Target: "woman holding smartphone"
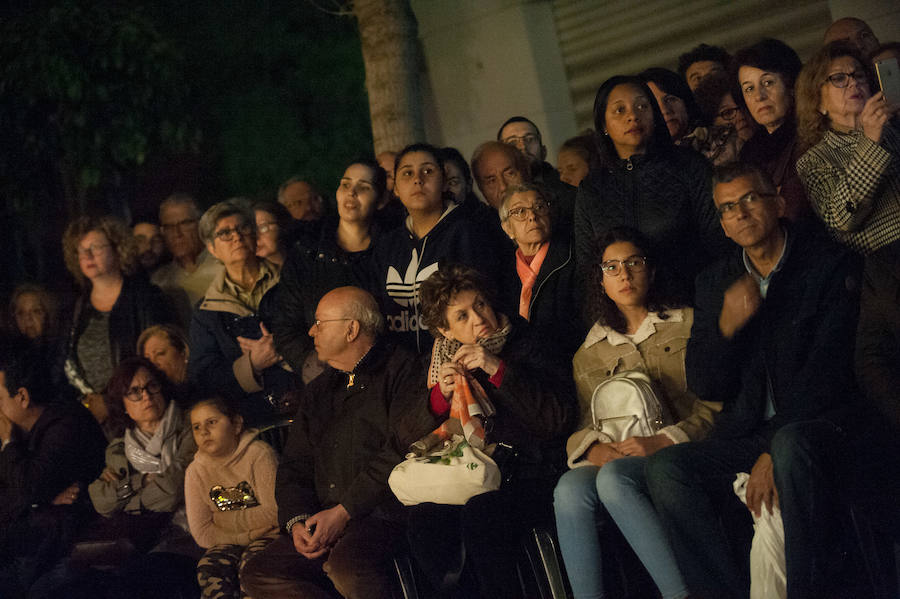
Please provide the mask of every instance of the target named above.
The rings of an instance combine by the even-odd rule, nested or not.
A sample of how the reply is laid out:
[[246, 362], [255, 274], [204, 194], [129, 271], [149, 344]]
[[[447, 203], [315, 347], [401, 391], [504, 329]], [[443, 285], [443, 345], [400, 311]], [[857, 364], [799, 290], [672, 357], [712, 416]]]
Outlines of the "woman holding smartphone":
[[857, 252], [866, 255], [900, 238], [900, 121], [897, 117], [900, 106], [886, 103], [883, 92], [877, 91], [867, 62], [852, 44], [838, 41], [824, 46], [804, 67], [798, 79], [797, 89], [800, 130], [811, 149], [798, 160], [797, 169], [806, 187], [811, 204], [834, 238]]

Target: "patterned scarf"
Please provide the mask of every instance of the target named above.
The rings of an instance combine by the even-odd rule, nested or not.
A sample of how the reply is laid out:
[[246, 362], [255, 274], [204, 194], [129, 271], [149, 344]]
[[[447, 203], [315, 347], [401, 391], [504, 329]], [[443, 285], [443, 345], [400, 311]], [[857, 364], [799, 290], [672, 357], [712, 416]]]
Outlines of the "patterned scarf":
[[531, 263], [526, 262], [524, 255], [520, 249], [516, 249], [516, 269], [522, 285], [522, 289], [520, 294], [519, 313], [524, 319], [529, 320], [529, 311], [533, 288], [543, 262], [547, 255], [549, 247], [549, 243], [544, 243], [533, 257]]
[[125, 454], [129, 462], [140, 473], [163, 473], [174, 462], [175, 448], [179, 430], [180, 412], [176, 407], [174, 401], [170, 401], [168, 406], [154, 434], [150, 435], [137, 428], [126, 429], [124, 438], [125, 446]]
[[[418, 441], [411, 448], [411, 453], [420, 456], [450, 439], [454, 433], [460, 434], [458, 428], [472, 446], [483, 449], [485, 445], [485, 433], [482, 421], [495, 413], [494, 407], [483, 388], [470, 372], [454, 375], [454, 389], [449, 418], [434, 431]], [[458, 341], [439, 336], [434, 343], [427, 387], [431, 389], [438, 384], [440, 367], [443, 363], [451, 361], [456, 352], [463, 344]], [[502, 351], [512, 327], [508, 318], [504, 314], [499, 314], [500, 326], [496, 332], [476, 342], [492, 353], [497, 354]]]

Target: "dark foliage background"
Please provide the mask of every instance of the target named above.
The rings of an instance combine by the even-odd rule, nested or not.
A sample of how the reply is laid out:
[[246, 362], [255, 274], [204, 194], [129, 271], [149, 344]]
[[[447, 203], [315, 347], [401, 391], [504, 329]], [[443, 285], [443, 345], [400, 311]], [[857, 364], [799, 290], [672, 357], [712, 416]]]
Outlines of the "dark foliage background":
[[195, 194], [204, 205], [235, 195], [272, 199], [279, 183], [295, 173], [310, 179], [330, 198], [347, 161], [372, 149], [363, 65], [356, 25], [352, 19], [324, 13], [310, 3], [294, 0], [145, 1], [60, 0], [53, 2], [14, 2], [0, 5], [0, 204], [3, 214], [0, 234], [3, 298], [17, 281], [37, 280], [61, 291], [71, 286], [62, 266], [60, 240], [66, 221], [83, 212], [113, 212], [129, 219], [155, 218], [158, 202], [177, 189]]

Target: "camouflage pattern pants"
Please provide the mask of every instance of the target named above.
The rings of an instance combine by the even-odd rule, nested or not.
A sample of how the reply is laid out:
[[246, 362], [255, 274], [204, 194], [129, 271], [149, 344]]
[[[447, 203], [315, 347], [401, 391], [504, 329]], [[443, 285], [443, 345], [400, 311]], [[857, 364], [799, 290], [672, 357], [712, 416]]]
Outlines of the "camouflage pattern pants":
[[248, 560], [267, 546], [273, 540], [269, 538], [263, 538], [252, 541], [248, 546], [227, 544], [214, 546], [208, 549], [198, 563], [197, 568], [197, 577], [202, 593], [202, 597], [210, 599], [250, 599], [247, 595], [242, 592], [239, 577], [239, 573]]

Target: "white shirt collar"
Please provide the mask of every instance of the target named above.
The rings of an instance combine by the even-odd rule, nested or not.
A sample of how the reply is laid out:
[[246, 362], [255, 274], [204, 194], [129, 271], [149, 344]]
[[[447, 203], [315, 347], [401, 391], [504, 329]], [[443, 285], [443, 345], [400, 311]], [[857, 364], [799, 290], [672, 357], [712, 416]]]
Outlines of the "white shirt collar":
[[660, 318], [657, 312], [650, 312], [631, 338], [616, 331], [608, 326], [597, 323], [589, 330], [584, 342], [584, 347], [589, 347], [605, 339], [612, 345], [617, 346], [626, 343], [636, 345], [644, 341], [656, 332], [655, 324], [666, 322], [683, 322], [683, 309], [670, 309], [665, 311], [669, 318], [664, 320]]

